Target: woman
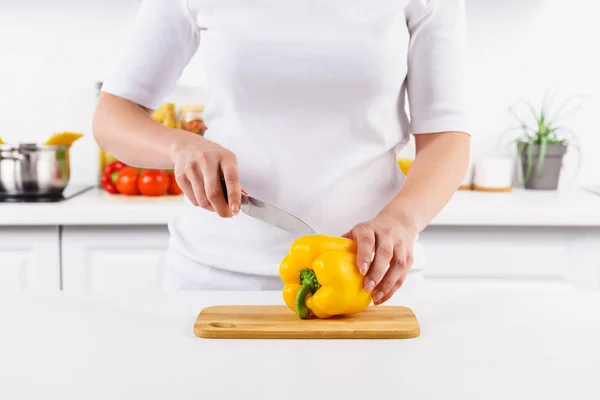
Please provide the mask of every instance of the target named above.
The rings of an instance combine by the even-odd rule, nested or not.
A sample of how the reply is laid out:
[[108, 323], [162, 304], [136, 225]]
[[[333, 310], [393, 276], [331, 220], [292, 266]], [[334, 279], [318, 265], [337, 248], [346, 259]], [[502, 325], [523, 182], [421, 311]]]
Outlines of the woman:
[[[300, 218], [323, 234], [349, 237], [358, 243], [357, 267], [364, 276], [364, 289], [373, 294], [375, 305], [385, 302], [400, 288], [413, 266], [416, 237], [453, 195], [467, 171], [470, 139], [466, 126], [464, 93], [465, 35], [463, 0], [325, 0], [144, 0], [133, 31], [114, 75], [105, 83], [94, 118], [94, 135], [99, 145], [120, 160], [139, 167], [173, 169], [187, 200], [182, 216], [170, 222], [171, 239], [166, 261], [168, 289], [273, 289], [281, 287], [277, 267], [296, 237], [239, 212], [241, 189]], [[149, 115], [163, 101], [202, 42], [211, 95], [205, 107], [206, 132], [204, 137], [160, 126]], [[410, 133], [415, 136], [416, 158], [406, 178], [396, 166], [396, 153], [408, 142]], [[219, 182], [220, 170], [226, 179], [229, 205], [224, 198]], [[405, 114], [405, 96], [411, 111]]]

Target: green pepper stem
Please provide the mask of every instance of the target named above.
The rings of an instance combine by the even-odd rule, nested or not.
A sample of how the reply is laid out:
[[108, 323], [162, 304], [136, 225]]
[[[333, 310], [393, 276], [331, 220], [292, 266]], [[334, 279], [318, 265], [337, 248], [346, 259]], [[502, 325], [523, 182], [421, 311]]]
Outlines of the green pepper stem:
[[320, 285], [315, 274], [311, 269], [305, 269], [300, 272], [300, 283], [302, 286], [297, 295], [296, 300], [296, 313], [299, 318], [304, 319], [308, 317], [310, 311], [306, 305], [306, 298], [309, 294], [313, 294], [315, 292], [319, 289]]
[[312, 293], [312, 285], [308, 284], [304, 284], [298, 293], [296, 300], [296, 313], [299, 318], [303, 319], [307, 318], [309, 314], [309, 310], [305, 303], [308, 294]]

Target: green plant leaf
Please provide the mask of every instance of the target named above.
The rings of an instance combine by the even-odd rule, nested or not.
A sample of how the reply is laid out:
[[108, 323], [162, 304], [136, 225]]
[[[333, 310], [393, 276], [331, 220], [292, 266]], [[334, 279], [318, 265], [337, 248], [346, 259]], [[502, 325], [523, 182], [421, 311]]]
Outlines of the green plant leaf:
[[548, 90], [545, 95], [542, 102], [542, 111], [543, 109], [546, 115], [551, 115], [551, 105], [554, 99], [558, 94], [558, 90], [556, 91], [552, 94], [550, 94], [551, 90]]
[[560, 105], [555, 114], [554, 121], [562, 120], [563, 119], [577, 111], [582, 107], [582, 103], [578, 104], [568, 111], [564, 112], [563, 111], [573, 100], [582, 99], [588, 97], [584, 95], [573, 95], [569, 97]]
[[[515, 161], [517, 169], [520, 169], [522, 165], [522, 157], [524, 148], [527, 146], [527, 142], [522, 141], [518, 141], [517, 153], [516, 154]], [[525, 174], [522, 175], [525, 176]]]
[[[523, 130], [522, 126], [519, 125], [519, 126], [510, 127], [503, 131], [500, 135], [498, 139], [498, 142], [505, 138], [504, 137], [513, 132], [520, 131], [522, 132]], [[515, 140], [517, 139], [512, 139]]]
[[570, 137], [566, 137], [562, 142], [570, 143], [572, 142], [576, 142], [577, 140], [577, 134], [573, 131], [570, 129], [563, 127], [555, 127], [555, 132], [564, 132], [571, 136]]
[[521, 154], [524, 148], [527, 147], [527, 162], [526, 171], [524, 174], [524, 182], [527, 182], [530, 178], [532, 172], [533, 164], [533, 143], [531, 140], [527, 142], [522, 142], [519, 147], [520, 149], [519, 154]]
[[541, 121], [538, 124], [538, 128], [537, 139], [539, 140], [548, 136], [548, 129], [544, 123], [543, 120], [539, 120]]
[[538, 154], [538, 158], [537, 173], [538, 177], [542, 176], [544, 163], [546, 155], [547, 150], [548, 140], [545, 138], [541, 138], [539, 156]]
[[[527, 123], [520, 117], [518, 115], [515, 111], [514, 106], [509, 108], [509, 111], [516, 120], [520, 123], [522, 128], [527, 129], [525, 128], [531, 129]], [[537, 118], [536, 116], [536, 120], [537, 122]], [[524, 102], [524, 101], [525, 100], [521, 101]]]
[[525, 103], [528, 107], [535, 121], [539, 121], [544, 119], [544, 115], [542, 111], [541, 116], [539, 115], [538, 114], [533, 105], [529, 102], [525, 101]]
[[[539, 121], [539, 116], [532, 103], [524, 99], [521, 99], [515, 103], [513, 107], [515, 107], [521, 104], [524, 104], [528, 108], [531, 113], [533, 118], [536, 122]], [[521, 119], [517, 117], [518, 120], [523, 124], [528, 125]], [[513, 116], [515, 116], [515, 113], [513, 108]]]
[[580, 170], [582, 161], [581, 152], [578, 143], [574, 143], [570, 145], [570, 148], [576, 149], [575, 150], [577, 154], [577, 166], [574, 174], [572, 178], [566, 186], [570, 186], [576, 178]]
[[[518, 126], [509, 127], [502, 133], [500, 135], [497, 142], [502, 144], [503, 139], [507, 136], [512, 136], [512, 138], [509, 142], [511, 145], [517, 142], [524, 141], [528, 142], [532, 137], [535, 137], [535, 132], [531, 128], [526, 125], [516, 125]], [[519, 135], [516, 134], [510, 135], [509, 134], [519, 131], [522, 133]]]
[[527, 178], [525, 179], [526, 183], [530, 178], [532, 173], [533, 163], [533, 156], [534, 144], [533, 142], [529, 142], [527, 150]]

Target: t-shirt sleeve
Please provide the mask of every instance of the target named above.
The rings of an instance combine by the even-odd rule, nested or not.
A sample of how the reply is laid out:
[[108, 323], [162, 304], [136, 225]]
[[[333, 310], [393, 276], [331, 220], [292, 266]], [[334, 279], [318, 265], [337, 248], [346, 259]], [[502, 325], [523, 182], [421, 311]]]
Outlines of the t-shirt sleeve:
[[102, 91], [127, 99], [147, 108], [156, 109], [170, 93], [199, 46], [200, 36], [194, 13], [188, 8], [188, 0], [144, 0], [139, 9], [132, 29], [113, 71], [103, 85]]
[[411, 123], [411, 130], [413, 134], [455, 131], [469, 133], [467, 117], [467, 99], [466, 68], [467, 44], [464, 0], [412, 0], [407, 6], [405, 10], [410, 39], [408, 53], [407, 91]]

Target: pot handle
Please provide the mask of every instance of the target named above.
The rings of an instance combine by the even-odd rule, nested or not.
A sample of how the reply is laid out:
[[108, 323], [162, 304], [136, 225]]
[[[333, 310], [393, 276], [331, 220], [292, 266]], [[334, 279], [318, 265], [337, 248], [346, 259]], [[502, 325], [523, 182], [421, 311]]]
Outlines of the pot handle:
[[2, 159], [6, 159], [18, 161], [22, 161], [26, 158], [23, 155], [16, 151], [9, 152], [7, 151], [3, 151], [5, 152], [0, 152], [0, 160]]

